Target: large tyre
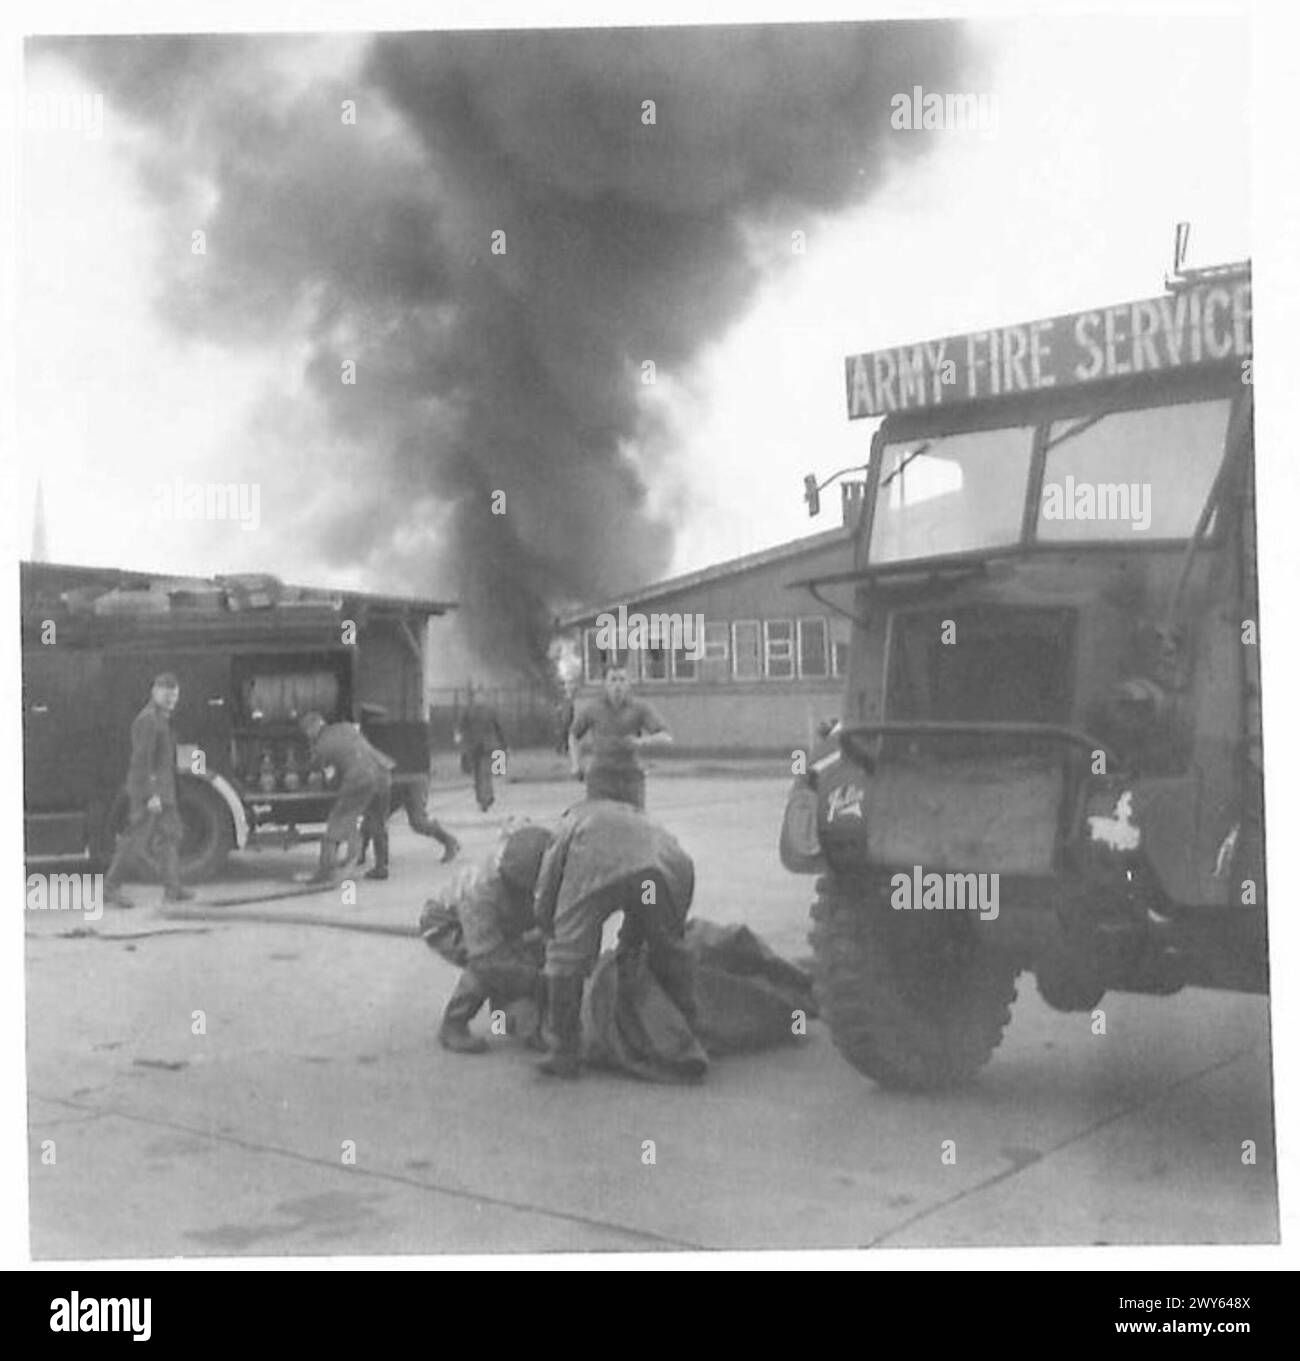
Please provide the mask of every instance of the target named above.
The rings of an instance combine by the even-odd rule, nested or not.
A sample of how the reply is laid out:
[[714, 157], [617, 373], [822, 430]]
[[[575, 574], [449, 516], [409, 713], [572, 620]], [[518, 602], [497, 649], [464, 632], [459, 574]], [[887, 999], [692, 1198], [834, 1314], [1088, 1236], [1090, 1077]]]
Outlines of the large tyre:
[[235, 835], [230, 811], [219, 794], [207, 784], [197, 780], [181, 778], [177, 785], [178, 812], [182, 823], [182, 838], [180, 850], [180, 866], [182, 881], [201, 882], [212, 878], [220, 871], [234, 847]]
[[[182, 778], [177, 781], [177, 808], [182, 824], [180, 866], [182, 881], [201, 882], [214, 877], [224, 864], [234, 846], [235, 836], [233, 823], [228, 809], [219, 794], [208, 785], [198, 780]], [[118, 797], [104, 822], [92, 852], [96, 863], [106, 866], [111, 860], [117, 835], [126, 829], [129, 816], [129, 803], [124, 793]], [[160, 871], [149, 862], [155, 878]]]
[[859, 1070], [885, 1087], [929, 1091], [968, 1081], [989, 1059], [1001, 1040], [1016, 993], [1016, 967], [990, 952], [977, 935], [980, 924], [972, 915], [894, 911], [880, 889], [852, 886], [829, 875], [818, 880], [810, 939], [815, 955], [817, 997], [837, 1048]]

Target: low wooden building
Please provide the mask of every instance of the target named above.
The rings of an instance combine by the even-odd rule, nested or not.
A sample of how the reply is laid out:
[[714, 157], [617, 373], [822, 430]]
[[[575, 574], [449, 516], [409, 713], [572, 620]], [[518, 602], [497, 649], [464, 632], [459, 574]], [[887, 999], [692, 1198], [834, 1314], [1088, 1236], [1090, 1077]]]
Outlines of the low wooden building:
[[818, 722], [839, 715], [851, 630], [849, 589], [844, 585], [819, 587], [820, 601], [797, 582], [849, 572], [852, 565], [852, 537], [847, 522], [858, 507], [853, 490], [845, 497], [845, 525], [685, 574], [655, 582], [613, 600], [573, 611], [558, 621], [580, 658], [583, 693], [594, 693], [608, 662], [627, 664], [634, 687], [660, 710], [674, 736], [676, 751], [722, 754], [784, 754], [813, 743]]

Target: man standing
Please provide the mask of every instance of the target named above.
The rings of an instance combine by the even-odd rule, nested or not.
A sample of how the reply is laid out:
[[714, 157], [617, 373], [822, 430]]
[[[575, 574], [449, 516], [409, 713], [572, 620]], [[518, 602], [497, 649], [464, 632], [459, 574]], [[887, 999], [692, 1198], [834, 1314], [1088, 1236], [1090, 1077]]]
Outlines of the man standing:
[[[545, 1048], [540, 1038], [540, 1018], [546, 990], [541, 970], [545, 951], [532, 914], [533, 891], [542, 857], [551, 840], [549, 830], [529, 824], [511, 831], [482, 863], [467, 868], [425, 905], [420, 931], [430, 946], [464, 969], [444, 1012], [438, 1035], [442, 1047], [455, 1052], [479, 1054], [489, 1049], [486, 1041], [468, 1031], [469, 1023], [487, 1000], [500, 1007], [531, 1000], [530, 1021], [521, 1038], [533, 1048]], [[459, 928], [449, 948], [447, 926], [453, 920]]]
[[625, 802], [590, 798], [567, 810], [543, 859], [534, 896], [534, 917], [547, 937], [545, 965], [550, 1056], [540, 1067], [549, 1075], [571, 1078], [579, 1076], [582, 1034], [581, 1011], [584, 982], [599, 957], [604, 921], [616, 911], [624, 913], [616, 951], [620, 984], [633, 978], [643, 949], [650, 972], [691, 1027], [697, 1023], [693, 965], [683, 937], [694, 890], [694, 863], [668, 831]]
[[[604, 694], [588, 703], [577, 715], [571, 727], [569, 744], [572, 773], [586, 782], [588, 799], [614, 799], [644, 810], [645, 802], [645, 776], [638, 752], [644, 746], [670, 743], [672, 738], [658, 712], [647, 702], [631, 695], [626, 667], [611, 665], [604, 670]], [[580, 742], [590, 733], [591, 754], [584, 772], [580, 762]]]
[[[398, 796], [410, 826], [418, 835], [437, 840], [443, 847], [442, 862], [447, 862], [453, 859], [460, 849], [460, 842], [439, 821], [428, 814], [429, 778], [427, 774], [415, 781], [404, 782], [400, 788]], [[366, 727], [387, 713], [382, 706], [362, 703], [361, 708], [361, 732], [379, 759], [392, 771], [397, 763], [370, 743]], [[371, 830], [363, 821], [361, 845], [357, 864], [364, 864], [368, 844], [373, 839]], [[368, 874], [368, 878], [387, 878], [387, 863], [383, 874], [378, 873], [379, 848], [376, 840], [376, 869]]]
[[570, 733], [576, 714], [576, 699], [578, 688], [578, 681], [576, 676], [565, 676], [562, 685], [563, 695], [557, 713], [557, 750], [561, 755], [570, 754]]
[[305, 882], [312, 885], [328, 885], [334, 881], [338, 846], [346, 843], [350, 849], [357, 843], [358, 823], [363, 817], [375, 843], [376, 865], [370, 877], [387, 878], [388, 844], [386, 825], [391, 797], [390, 759], [377, 752], [353, 723], [341, 722], [327, 725], [321, 713], [311, 711], [299, 721], [311, 745], [310, 768], [334, 767], [340, 777], [340, 786], [322, 838], [318, 867]]
[[505, 753], [506, 743], [495, 709], [478, 695], [472, 683], [467, 686], [466, 708], [456, 726], [455, 741], [461, 751], [462, 769], [467, 773], [473, 773], [476, 800], [482, 812], [487, 812], [494, 801], [493, 778], [493, 759], [497, 752]]
[[150, 701], [138, 714], [131, 725], [131, 755], [126, 784], [129, 806], [128, 832], [120, 839], [105, 879], [105, 902], [127, 909], [135, 904], [120, 891], [121, 881], [131, 861], [158, 858], [166, 901], [185, 901], [194, 896], [180, 884], [179, 854], [182, 828], [177, 808], [176, 777], [176, 745], [170, 720], [179, 700], [179, 679], [168, 671], [153, 678]]

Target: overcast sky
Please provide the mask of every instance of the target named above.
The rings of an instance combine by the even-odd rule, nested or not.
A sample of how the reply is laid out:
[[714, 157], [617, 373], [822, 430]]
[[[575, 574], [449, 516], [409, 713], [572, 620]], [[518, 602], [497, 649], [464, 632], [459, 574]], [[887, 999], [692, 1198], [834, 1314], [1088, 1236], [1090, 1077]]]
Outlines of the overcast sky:
[[[825, 220], [808, 217], [806, 253], [796, 257], [758, 223], [749, 239], [763, 281], [738, 321], [679, 371], [662, 373], [651, 400], [666, 406], [673, 440], [651, 496], [681, 522], [670, 567], [687, 570], [830, 526], [839, 512], [835, 498], [812, 524], [801, 501], [801, 478], [865, 460], [868, 432], [846, 420], [842, 365], [847, 353], [1160, 293], [1177, 220], [1192, 221], [1190, 264], [1209, 264], [1248, 256], [1247, 42], [1243, 26], [1232, 20], [1111, 18], [981, 23], [972, 30], [991, 74], [975, 93], [996, 95], [997, 125], [987, 132], [896, 132], [899, 139], [926, 139], [927, 155], [902, 161], [866, 203]], [[267, 390], [290, 392], [302, 381], [299, 338], [292, 329], [243, 347], [175, 334], [153, 304], [161, 216], [131, 166], [138, 129], [108, 106], [102, 139], [28, 131], [24, 141], [19, 435], [24, 459], [12, 494], [28, 507], [42, 478], [51, 560], [199, 571], [268, 570], [287, 578], [384, 588], [361, 564], [336, 568], [299, 543], [230, 526], [216, 538], [158, 518], [142, 489], [166, 469], [192, 480], [220, 480], [238, 459]], [[303, 81], [359, 62], [365, 38], [304, 41], [292, 69]], [[44, 57], [27, 67], [27, 95], [95, 93], [72, 66]], [[349, 474], [338, 466], [315, 469], [334, 480]]]

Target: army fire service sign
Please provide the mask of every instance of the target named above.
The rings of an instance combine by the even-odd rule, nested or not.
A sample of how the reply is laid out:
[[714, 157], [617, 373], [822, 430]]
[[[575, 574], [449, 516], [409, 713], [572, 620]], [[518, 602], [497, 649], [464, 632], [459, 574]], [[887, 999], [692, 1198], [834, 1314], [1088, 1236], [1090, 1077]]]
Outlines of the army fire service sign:
[[1132, 374], [1152, 373], [1245, 359], [1251, 354], [1251, 283], [1246, 277], [1222, 284], [1202, 284], [1170, 295], [919, 344], [851, 356], [845, 360], [849, 419], [855, 419], [1081, 384]]

